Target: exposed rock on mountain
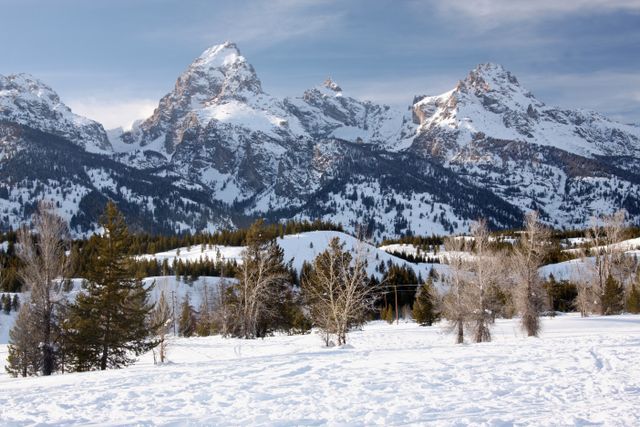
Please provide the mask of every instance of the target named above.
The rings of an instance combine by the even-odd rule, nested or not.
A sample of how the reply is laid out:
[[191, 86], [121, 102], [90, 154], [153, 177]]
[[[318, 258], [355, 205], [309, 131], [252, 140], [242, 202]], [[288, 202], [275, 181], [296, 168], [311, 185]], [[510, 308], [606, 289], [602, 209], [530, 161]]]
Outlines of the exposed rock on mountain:
[[135, 124], [131, 130], [105, 133], [101, 125], [73, 114], [50, 88], [26, 75], [0, 77], [0, 224], [4, 229], [26, 220], [39, 198], [51, 198], [79, 234], [91, 230], [106, 198], [114, 198], [139, 228], [165, 232], [208, 229], [243, 224], [257, 215], [278, 221], [287, 218], [321, 218], [342, 223], [348, 230], [365, 229], [375, 238], [408, 233], [450, 233], [465, 230], [473, 218], [486, 217], [494, 227], [519, 227], [524, 211], [538, 209], [546, 222], [557, 227], [582, 226], [592, 216], [625, 207], [635, 223], [640, 219], [640, 176], [635, 172], [640, 164], [640, 128], [617, 123], [598, 114], [548, 107], [523, 88], [513, 75], [496, 64], [479, 65], [451, 91], [438, 96], [419, 96], [406, 111], [353, 98], [332, 78], [296, 97], [279, 99], [266, 93], [253, 67], [231, 42], [207, 49], [179, 76], [173, 90], [162, 98], [152, 116]]

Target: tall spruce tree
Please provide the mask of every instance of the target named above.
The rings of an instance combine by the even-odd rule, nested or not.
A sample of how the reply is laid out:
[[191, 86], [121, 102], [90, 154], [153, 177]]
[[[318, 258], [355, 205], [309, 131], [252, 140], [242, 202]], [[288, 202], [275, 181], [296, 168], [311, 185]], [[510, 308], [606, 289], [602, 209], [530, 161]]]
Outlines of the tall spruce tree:
[[439, 315], [437, 308], [437, 299], [433, 284], [433, 280], [430, 276], [426, 283], [418, 289], [412, 311], [413, 318], [420, 326], [430, 326], [438, 319]]
[[2, 310], [5, 314], [9, 314], [11, 311], [11, 297], [8, 295], [3, 294], [1, 298], [2, 304]]
[[101, 225], [104, 231], [102, 236], [96, 240], [96, 246], [88, 265], [86, 274], [87, 286], [85, 292], [79, 294], [75, 301], [70, 307], [65, 327], [69, 349], [68, 353], [77, 371], [123, 367], [135, 361], [135, 357], [154, 347], [156, 343], [153, 339], [155, 332], [147, 319], [154, 306], [148, 302], [150, 289], [144, 287], [142, 281], [133, 277], [132, 263], [128, 253], [130, 237], [124, 218], [113, 203], [109, 202], [101, 219]]
[[181, 309], [181, 313], [179, 319], [178, 327], [178, 331], [180, 335], [185, 337], [189, 337], [193, 335], [196, 329], [197, 321], [195, 311], [191, 304], [189, 294], [187, 293], [183, 301]]
[[5, 368], [8, 373], [14, 377], [21, 376], [25, 377], [35, 375], [41, 372], [43, 363], [42, 352], [40, 348], [40, 343], [41, 320], [32, 309], [31, 304], [27, 303], [22, 305], [13, 327], [9, 332], [10, 342], [8, 346], [8, 351], [7, 364]]
[[621, 313], [624, 307], [624, 290], [621, 284], [610, 274], [605, 282], [604, 294], [601, 299], [603, 314], [608, 315], [617, 314]]
[[626, 311], [633, 314], [640, 314], [640, 291], [634, 282], [631, 286], [626, 302]]

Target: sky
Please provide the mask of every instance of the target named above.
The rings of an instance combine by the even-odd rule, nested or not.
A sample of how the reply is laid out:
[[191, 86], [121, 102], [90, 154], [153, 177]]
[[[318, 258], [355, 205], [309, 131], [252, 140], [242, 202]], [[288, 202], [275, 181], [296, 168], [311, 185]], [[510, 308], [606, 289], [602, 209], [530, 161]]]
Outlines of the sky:
[[153, 0], [0, 0], [0, 75], [27, 72], [48, 83], [75, 112], [103, 123], [105, 127], [130, 126], [133, 120], [148, 117], [162, 96], [171, 90], [180, 73], [206, 48], [227, 41], [235, 41], [242, 53], [255, 68], [266, 92], [278, 96], [297, 96], [331, 76], [348, 95], [407, 108], [415, 95], [435, 95], [449, 90], [479, 63], [492, 62], [502, 64], [543, 102], [564, 107], [593, 109], [623, 122], [640, 123], [640, 0], [299, 0], [239, 1]]

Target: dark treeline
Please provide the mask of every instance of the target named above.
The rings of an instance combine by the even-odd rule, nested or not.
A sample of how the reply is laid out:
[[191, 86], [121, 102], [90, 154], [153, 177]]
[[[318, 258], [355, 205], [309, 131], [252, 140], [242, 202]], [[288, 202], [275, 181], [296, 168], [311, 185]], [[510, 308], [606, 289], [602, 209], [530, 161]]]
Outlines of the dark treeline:
[[[129, 256], [157, 253], [178, 248], [199, 246], [204, 251], [214, 245], [231, 246], [244, 246], [246, 243], [248, 228], [233, 230], [221, 230], [214, 233], [201, 232], [193, 234], [187, 233], [180, 235], [157, 235], [140, 233], [131, 235], [130, 244], [126, 249]], [[137, 274], [142, 277], [166, 275], [174, 275], [189, 280], [194, 280], [201, 276], [218, 276], [222, 273], [230, 277], [236, 273], [237, 263], [233, 260], [211, 259], [204, 256], [196, 261], [179, 261], [171, 263], [139, 258], [135, 260]], [[0, 249], [0, 268], [2, 272], [0, 279], [0, 292], [20, 292], [24, 288], [18, 273], [20, 266], [20, 261], [16, 254], [17, 233], [13, 230], [0, 234], [0, 242], [6, 242]], [[342, 226], [319, 220], [311, 221], [296, 221], [292, 220], [284, 223], [264, 224], [261, 229], [265, 239], [271, 239], [287, 235], [313, 231], [343, 231]], [[96, 248], [100, 240], [99, 236], [94, 235], [86, 239], [77, 239], [72, 242], [70, 250], [71, 272], [72, 277], [84, 277], [89, 269], [89, 262], [95, 254]]]

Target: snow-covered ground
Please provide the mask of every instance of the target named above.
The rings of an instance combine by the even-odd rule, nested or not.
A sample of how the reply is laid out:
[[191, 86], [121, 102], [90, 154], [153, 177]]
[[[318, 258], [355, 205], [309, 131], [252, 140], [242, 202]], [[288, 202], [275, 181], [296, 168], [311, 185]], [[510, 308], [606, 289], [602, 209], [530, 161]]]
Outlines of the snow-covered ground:
[[379, 322], [366, 325], [363, 331], [351, 332], [347, 348], [322, 348], [318, 335], [280, 336], [257, 340], [241, 340], [213, 337], [172, 340], [169, 354], [170, 364], [154, 367], [148, 354], [137, 364], [122, 370], [22, 379], [0, 376], [0, 424], [7, 425], [327, 425], [591, 425], [632, 426], [640, 424], [640, 316], [582, 317], [568, 315], [544, 320], [542, 338], [524, 338], [515, 320], [499, 320], [494, 329], [493, 343], [456, 345], [440, 326], [421, 328], [412, 323], [389, 325]]

